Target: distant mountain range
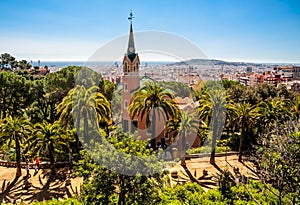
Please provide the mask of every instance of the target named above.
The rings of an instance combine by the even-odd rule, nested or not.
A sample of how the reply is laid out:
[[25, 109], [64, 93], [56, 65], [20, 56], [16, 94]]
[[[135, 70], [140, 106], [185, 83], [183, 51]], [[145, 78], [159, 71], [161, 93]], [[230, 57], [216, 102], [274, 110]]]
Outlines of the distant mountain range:
[[168, 65], [223, 65], [240, 66], [258, 66], [256, 67], [263, 66], [267, 66], [265, 65], [272, 66], [276, 66], [281, 65], [283, 64], [269, 63], [256, 63], [238, 62], [230, 62], [221, 60], [209, 59], [190, 59], [192, 60], [183, 61], [170, 64]]

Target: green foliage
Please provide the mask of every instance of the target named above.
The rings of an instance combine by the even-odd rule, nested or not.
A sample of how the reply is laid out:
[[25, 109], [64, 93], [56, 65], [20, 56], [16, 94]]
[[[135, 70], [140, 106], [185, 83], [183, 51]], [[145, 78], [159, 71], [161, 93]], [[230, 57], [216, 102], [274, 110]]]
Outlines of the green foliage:
[[[213, 132], [209, 133], [207, 128], [202, 130], [202, 139], [208, 139], [212, 141], [212, 148], [217, 152], [231, 151], [227, 146], [234, 149], [241, 148], [252, 148], [258, 145], [260, 149], [254, 155], [262, 183], [255, 181], [245, 184], [232, 185], [230, 177], [226, 171], [219, 178], [219, 188], [204, 192], [198, 184], [191, 184], [179, 185], [172, 188], [162, 187], [164, 183], [164, 173], [160, 173], [144, 176], [135, 168], [140, 165], [152, 171], [161, 169], [156, 157], [146, 146], [144, 142], [137, 140], [137, 136], [127, 135], [108, 126], [111, 122], [111, 110], [121, 103], [121, 97], [113, 92], [116, 88], [114, 84], [102, 79], [101, 75], [86, 67], [80, 67], [70, 66], [44, 76], [33, 76], [36, 71], [30, 72], [31, 67], [26, 60], [17, 61], [9, 54], [5, 53], [0, 56], [0, 117], [1, 121], [0, 132], [0, 149], [6, 151], [13, 147], [15, 151], [9, 154], [9, 159], [17, 162], [17, 176], [21, 175], [20, 162], [26, 151], [29, 156], [31, 147], [34, 152], [48, 157], [53, 165], [54, 157], [66, 160], [69, 151], [79, 148], [79, 140], [72, 126], [70, 115], [79, 113], [84, 117], [77, 121], [77, 133], [84, 133], [83, 146], [88, 147], [95, 146], [89, 152], [82, 152], [83, 157], [77, 162], [76, 174], [84, 177], [81, 201], [86, 204], [233, 204], [299, 204], [300, 187], [299, 164], [300, 155], [299, 134], [297, 126], [292, 127], [286, 122], [292, 120], [298, 122], [300, 115], [300, 98], [294, 93], [288, 91], [285, 85], [276, 86], [265, 84], [261, 84], [255, 87], [248, 87], [232, 81], [207, 81], [204, 86], [203, 82], [198, 83], [199, 90], [193, 91], [199, 104], [197, 117], [211, 127]], [[189, 130], [180, 129], [180, 123], [185, 124], [184, 120], [180, 121], [177, 108], [173, 101], [175, 96], [188, 97], [191, 91], [187, 84], [171, 82], [157, 84], [153, 83], [143, 85], [134, 95], [134, 102], [129, 109], [133, 115], [145, 114], [151, 117], [151, 110], [155, 107], [162, 107], [170, 118], [178, 121], [176, 127], [178, 134], [180, 130], [184, 136]], [[221, 123], [227, 114], [226, 129], [227, 140], [215, 140], [225, 133], [220, 129], [216, 129]], [[61, 202], [54, 199], [46, 204], [82, 204], [77, 199], [67, 199]], [[199, 148], [188, 150], [189, 154], [194, 153], [211, 152], [211, 147], [204, 146]], [[77, 97], [79, 104], [73, 104], [73, 95], [69, 94], [77, 89], [83, 91]], [[131, 155], [145, 157], [144, 161], [132, 161]], [[134, 176], [119, 174], [122, 169], [128, 169]], [[62, 131], [56, 122], [59, 118], [67, 130]], [[91, 87], [97, 91], [95, 95], [88, 91]], [[96, 106], [97, 116], [92, 110], [91, 104]], [[115, 103], [111, 108], [109, 102], [114, 98]], [[187, 124], [192, 125], [192, 121], [186, 120]], [[190, 127], [185, 125], [190, 131], [194, 126]], [[95, 115], [97, 120], [91, 120]], [[73, 143], [75, 137], [77, 142]]]
[[[189, 154], [193, 154], [206, 153], [210, 153], [211, 151], [211, 146], [201, 146], [201, 147], [189, 149], [187, 152]], [[231, 151], [231, 148], [230, 147], [222, 146], [216, 146], [216, 153], [222, 153], [227, 151], [227, 152]]]
[[[239, 184], [231, 188], [231, 200], [233, 204], [266, 204], [264, 205], [271, 204], [278, 204], [278, 197], [277, 199], [278, 190], [267, 184], [263, 184], [257, 181], [250, 180], [250, 184]], [[287, 198], [286, 198], [282, 201], [286, 202], [283, 204], [289, 204]]]
[[177, 140], [181, 140], [181, 144], [180, 151], [182, 159], [181, 160], [181, 165], [185, 165], [185, 154], [188, 148], [187, 145], [187, 141], [192, 141], [188, 139], [188, 137], [195, 136], [199, 133], [198, 131], [201, 124], [200, 123], [196, 116], [194, 115], [195, 113], [180, 112], [179, 115], [179, 119], [172, 119], [168, 121], [166, 125], [166, 129], [170, 132], [174, 132], [175, 131], [177, 139], [178, 137], [179, 139]]
[[48, 158], [52, 169], [52, 173], [55, 173], [55, 169], [54, 165], [56, 156], [57, 158], [57, 153], [68, 152], [69, 145], [72, 141], [72, 135], [68, 136], [62, 129], [60, 125], [56, 122], [52, 124], [45, 121], [41, 122], [43, 123], [38, 123], [34, 125], [33, 129], [33, 133], [28, 139], [29, 142], [26, 147], [25, 151], [27, 155], [33, 158], [37, 156], [43, 156]]
[[160, 195], [161, 200], [160, 204], [162, 205], [169, 204], [167, 205], [174, 204], [191, 204], [195, 205], [202, 204], [227, 204], [224, 198], [218, 190], [209, 190], [209, 191], [205, 193], [201, 186], [196, 183], [186, 183], [188, 184], [178, 185], [177, 186], [170, 188], [164, 188], [162, 189], [162, 193]]
[[224, 169], [226, 170], [222, 170], [220, 174], [219, 172], [217, 177], [218, 183], [218, 188], [221, 192], [223, 196], [227, 198], [230, 197], [230, 188], [234, 186], [235, 185], [234, 178], [234, 177], [228, 169]]
[[[146, 118], [146, 125], [150, 125], [151, 121], [151, 146], [154, 150], [156, 146], [155, 138], [157, 137], [156, 132], [156, 120], [162, 114], [166, 120], [178, 118], [179, 109], [174, 101], [175, 97], [174, 94], [165, 88], [160, 86], [158, 83], [153, 81], [147, 83], [133, 94], [132, 102], [129, 107], [128, 111], [129, 111], [131, 117], [133, 118], [138, 116], [142, 119]], [[160, 109], [164, 111], [165, 112], [161, 112]], [[151, 115], [151, 120], [149, 119]]]
[[299, 125], [290, 122], [273, 129], [260, 138], [261, 148], [253, 156], [258, 162], [259, 173], [263, 182], [272, 184], [276, 188], [278, 189], [278, 199], [281, 200], [285, 196], [289, 195], [293, 201], [300, 201], [299, 195], [300, 191], [299, 185], [300, 179], [300, 174], [299, 170], [300, 164], [300, 134], [298, 130]]
[[186, 84], [181, 82], [160, 82], [160, 86], [164, 87], [164, 88], [169, 90], [172, 91], [173, 91], [174, 95], [180, 97], [184, 98], [185, 97], [189, 97], [191, 92], [191, 88]]
[[206, 87], [205, 91], [200, 93], [201, 95], [197, 97], [199, 105], [196, 107], [198, 114], [199, 118], [210, 127], [212, 140], [211, 147], [211, 153], [210, 162], [213, 163], [215, 162], [215, 156], [216, 142], [217, 138], [220, 138], [222, 133], [225, 122], [227, 112], [226, 107], [226, 102], [227, 98], [226, 93], [222, 86], [220, 82], [213, 82], [206, 83]]
[[32, 103], [32, 99], [31, 99], [29, 94], [28, 91], [30, 87], [30, 81], [27, 80], [23, 77], [13, 73], [5, 71], [0, 71], [0, 108], [1, 106], [0, 113], [0, 117], [5, 118], [8, 114], [14, 116], [21, 115], [23, 114], [23, 110]]
[[222, 80], [222, 82], [224, 89], [228, 90], [229, 89], [235, 86], [240, 85], [241, 85], [239, 82], [230, 80]]
[[[139, 140], [134, 140], [134, 136], [128, 135], [116, 130], [110, 136], [102, 140], [101, 144], [94, 142], [94, 149], [89, 147], [86, 154], [82, 153], [84, 158], [80, 160], [76, 167], [76, 174], [84, 177], [84, 182], [82, 192], [81, 194], [82, 200], [85, 204], [111, 204], [117, 201], [122, 204], [140, 204], [144, 203], [149, 204], [154, 204], [158, 202], [158, 193], [164, 182], [163, 177], [164, 173], [156, 172], [148, 176], [142, 176], [138, 167], [142, 167], [145, 169], [155, 169], [160, 170], [163, 168], [158, 166], [158, 160], [154, 154], [151, 154], [150, 150], [146, 148], [146, 143]], [[144, 160], [132, 160], [132, 155], [135, 156], [144, 157]], [[127, 169], [130, 175], [122, 174], [122, 169]], [[85, 142], [84, 147], [90, 146]]]
[[14, 57], [7, 53], [3, 53], [5, 54], [1, 54], [0, 59], [0, 63], [2, 71], [3, 69], [8, 70], [14, 70], [12, 69], [16, 68], [17, 64], [17, 62]]
[[11, 161], [15, 162], [16, 160], [16, 154], [15, 150], [11, 151], [10, 151], [6, 153], [7, 157], [8, 162], [9, 161]]
[[6, 117], [0, 125], [0, 131], [1, 129], [0, 136], [0, 143], [7, 142], [9, 148], [13, 142], [16, 152], [16, 156], [17, 170], [16, 175], [17, 177], [21, 176], [21, 164], [20, 166], [21, 160], [22, 154], [23, 154], [21, 149], [31, 133], [31, 125], [27, 118], [24, 117], [14, 118], [10, 116]]

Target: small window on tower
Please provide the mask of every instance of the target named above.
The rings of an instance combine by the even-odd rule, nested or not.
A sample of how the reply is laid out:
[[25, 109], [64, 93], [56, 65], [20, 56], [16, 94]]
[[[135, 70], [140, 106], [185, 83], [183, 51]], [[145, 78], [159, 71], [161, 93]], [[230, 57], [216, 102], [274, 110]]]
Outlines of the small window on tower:
[[124, 68], [124, 70], [122, 71], [127, 72], [127, 66], [128, 68], [127, 63], [125, 63]]
[[124, 108], [128, 108], [128, 101], [126, 99], [124, 102]]
[[127, 92], [128, 90], [128, 84], [126, 83], [124, 83], [124, 91]]

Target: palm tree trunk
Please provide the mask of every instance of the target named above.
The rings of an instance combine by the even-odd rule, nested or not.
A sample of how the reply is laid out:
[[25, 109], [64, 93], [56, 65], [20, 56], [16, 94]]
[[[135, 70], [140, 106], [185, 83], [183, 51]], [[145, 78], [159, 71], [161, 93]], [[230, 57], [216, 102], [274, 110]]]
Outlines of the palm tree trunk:
[[215, 164], [215, 153], [216, 143], [217, 131], [218, 127], [216, 126], [218, 126], [216, 120], [217, 122], [216, 115], [213, 119], [212, 117], [213, 122], [211, 123], [213, 123], [212, 130], [212, 145], [211, 149], [210, 162], [211, 164]]
[[21, 175], [21, 155], [20, 151], [21, 152], [20, 148], [20, 144], [19, 140], [16, 139], [15, 141], [16, 145], [16, 166], [17, 168], [16, 173], [16, 177], [20, 177]]
[[76, 146], [75, 144], [76, 161], [77, 161], [78, 158], [79, 160], [79, 143], [80, 127], [80, 120], [81, 114], [80, 116], [80, 111], [78, 111], [76, 122], [76, 129], [75, 142]]
[[245, 133], [245, 129], [244, 131], [245, 127], [244, 122], [242, 122], [241, 132], [239, 146], [239, 150], [238, 161], [241, 162], [242, 162], [242, 152], [243, 140]]
[[210, 158], [210, 162], [211, 164], [215, 164], [215, 150], [216, 142], [215, 142], [213, 143], [212, 144], [212, 148]]
[[244, 131], [242, 131], [240, 137], [239, 148], [238, 161], [241, 162], [242, 162], [242, 149], [243, 143]]
[[84, 131], [83, 129], [84, 135], [84, 141], [87, 140], [88, 140], [88, 119], [87, 112], [85, 111], [83, 116], [84, 120]]
[[54, 147], [53, 142], [50, 142], [49, 151], [49, 155], [50, 161], [51, 171], [52, 175], [55, 175], [56, 174], [55, 167], [54, 151]]
[[118, 201], [118, 205], [125, 205], [125, 189], [124, 191], [125, 187], [125, 184], [124, 179], [122, 175], [120, 175], [120, 191]]
[[182, 137], [182, 151], [181, 155], [182, 153], [181, 166], [186, 166], [185, 158], [186, 150], [185, 151], [186, 147], [186, 143], [185, 132]]
[[151, 127], [152, 127], [151, 134], [151, 146], [153, 149], [154, 150], [155, 150], [156, 144], [156, 115], [154, 110], [153, 109]]

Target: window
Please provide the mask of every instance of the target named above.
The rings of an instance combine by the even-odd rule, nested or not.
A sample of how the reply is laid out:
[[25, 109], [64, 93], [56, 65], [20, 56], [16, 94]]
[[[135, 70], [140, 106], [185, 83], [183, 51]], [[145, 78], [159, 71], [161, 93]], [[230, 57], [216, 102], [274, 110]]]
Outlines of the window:
[[127, 92], [128, 90], [128, 84], [126, 83], [124, 83], [124, 91]]
[[124, 102], [124, 108], [128, 108], [128, 101], [126, 99]]
[[128, 67], [126, 62], [124, 65], [123, 73], [124, 72], [128, 72], [127, 69]]

